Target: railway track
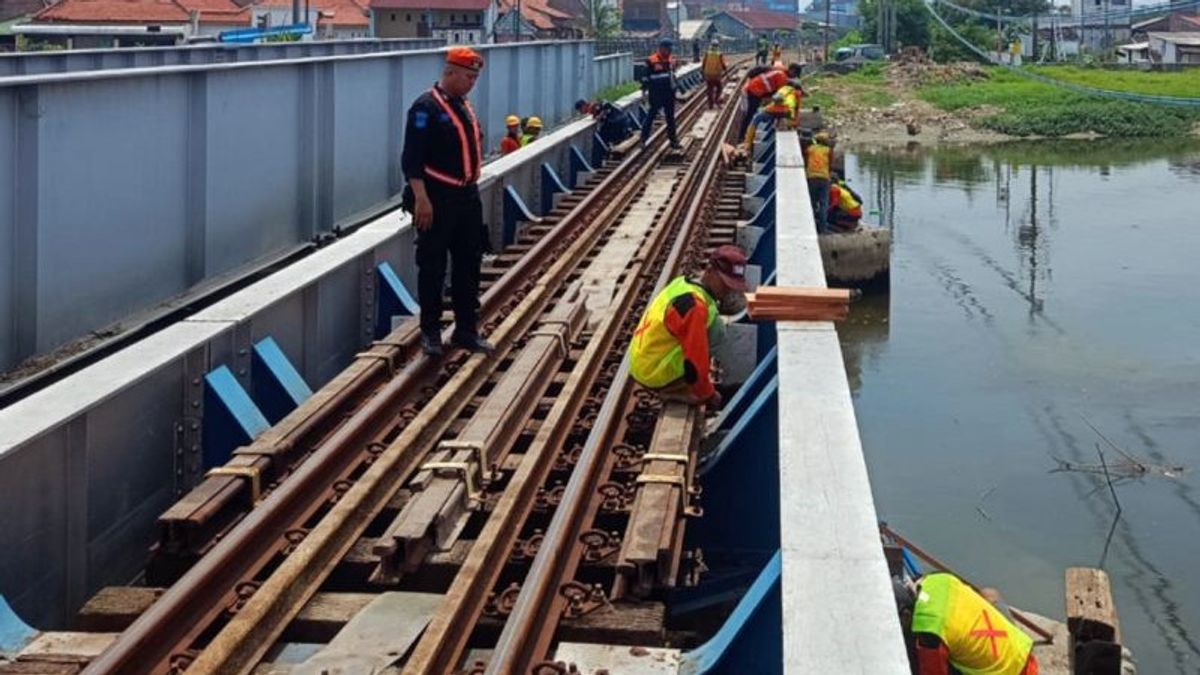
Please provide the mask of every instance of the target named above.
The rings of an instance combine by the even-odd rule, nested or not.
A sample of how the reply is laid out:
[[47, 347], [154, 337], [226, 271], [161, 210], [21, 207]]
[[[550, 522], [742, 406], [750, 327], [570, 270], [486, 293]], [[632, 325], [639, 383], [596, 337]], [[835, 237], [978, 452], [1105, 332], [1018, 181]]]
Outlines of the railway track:
[[[481, 317], [498, 353], [492, 357], [457, 352], [438, 362], [419, 353], [417, 327], [408, 322], [358, 356], [350, 367], [163, 514], [144, 588], [105, 589], [80, 613], [81, 628], [118, 635], [84, 666], [84, 673], [253, 672], [289, 643], [329, 643], [350, 621], [368, 625], [380, 612], [391, 611], [392, 639], [343, 655], [380, 668], [402, 663], [403, 672], [567, 672], [552, 658], [555, 640], [594, 638], [632, 644], [663, 643], [666, 634], [663, 593], [691, 582], [702, 569], [699, 557], [684, 551], [685, 520], [701, 514], [693, 470], [703, 422], [701, 409], [667, 404], [632, 386], [622, 360], [626, 343], [646, 301], [672, 276], [698, 267], [708, 247], [732, 240], [738, 197], [721, 196], [743, 180], [719, 164], [719, 145], [731, 133], [737, 89], [728, 88], [723, 109], [704, 112], [701, 94], [693, 94], [678, 116], [687, 141], [683, 155], [668, 152], [661, 128], [650, 146], [619, 164], [602, 167], [585, 188], [568, 195], [548, 218], [527, 227], [519, 241], [485, 266]], [[411, 615], [412, 635], [395, 629], [397, 607]]]

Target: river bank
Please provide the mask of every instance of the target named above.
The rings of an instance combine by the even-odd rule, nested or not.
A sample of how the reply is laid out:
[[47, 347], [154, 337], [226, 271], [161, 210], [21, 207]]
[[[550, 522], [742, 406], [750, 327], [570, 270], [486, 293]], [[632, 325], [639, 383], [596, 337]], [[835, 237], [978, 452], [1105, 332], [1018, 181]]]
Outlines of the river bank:
[[[824, 73], [806, 79], [806, 106], [817, 106], [842, 139], [856, 144], [957, 143], [988, 143], [1023, 138], [1131, 138], [1200, 136], [1200, 109], [1177, 108], [1090, 97], [1022, 77], [1005, 69], [970, 63], [935, 64], [908, 61], [886, 64], [869, 64], [859, 71], [844, 75]], [[1037, 73], [1067, 82], [1143, 94], [1193, 96], [1200, 91], [1200, 69], [1168, 73], [1149, 73], [1057, 66], [1036, 68]]]

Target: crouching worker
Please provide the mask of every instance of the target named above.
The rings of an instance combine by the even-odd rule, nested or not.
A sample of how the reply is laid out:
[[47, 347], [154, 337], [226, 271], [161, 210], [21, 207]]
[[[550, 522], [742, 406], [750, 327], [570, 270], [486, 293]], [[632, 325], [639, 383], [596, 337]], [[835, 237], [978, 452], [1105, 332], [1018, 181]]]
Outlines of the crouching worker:
[[[901, 623], [915, 675], [949, 675], [953, 673], [988, 675], [1038, 675], [1038, 662], [1032, 651], [1033, 641], [982, 595], [953, 575], [946, 573], [933, 573], [922, 577], [914, 589], [895, 578], [893, 582]], [[998, 599], [998, 594], [985, 588], [985, 593]]]
[[723, 325], [719, 318], [719, 306], [746, 290], [745, 271], [747, 259], [743, 251], [736, 246], [726, 245], [714, 250], [704, 271], [696, 281], [682, 276], [675, 278], [649, 304], [634, 334], [630, 347], [630, 367], [632, 377], [641, 385], [656, 392], [665, 401], [680, 401], [692, 404], [719, 405], [721, 399], [713, 384], [710, 373], [711, 347], [722, 332]]
[[862, 215], [862, 198], [850, 187], [837, 171], [833, 171], [830, 192], [830, 204], [828, 216], [829, 227], [835, 232], [852, 232], [859, 228]]

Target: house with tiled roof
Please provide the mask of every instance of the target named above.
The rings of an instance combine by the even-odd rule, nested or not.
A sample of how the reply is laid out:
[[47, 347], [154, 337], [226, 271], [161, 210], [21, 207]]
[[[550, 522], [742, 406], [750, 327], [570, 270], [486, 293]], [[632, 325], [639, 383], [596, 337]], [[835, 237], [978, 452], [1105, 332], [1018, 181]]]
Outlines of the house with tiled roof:
[[514, 14], [519, 4], [522, 30], [520, 39], [581, 39], [584, 34], [583, 7], [581, 2], [574, 6], [561, 2], [553, 4], [550, 0], [505, 0], [499, 0], [497, 26], [495, 37], [497, 42], [508, 42], [514, 40], [513, 21]]
[[709, 17], [718, 34], [733, 39], [748, 39], [765, 34], [775, 39], [783, 39], [799, 32], [799, 16], [793, 13], [754, 9], [756, 10], [723, 10]]
[[405, 38], [428, 37], [442, 38], [453, 44], [476, 44], [488, 42], [495, 22], [498, 8], [493, 0], [370, 0], [369, 11], [376, 38]]

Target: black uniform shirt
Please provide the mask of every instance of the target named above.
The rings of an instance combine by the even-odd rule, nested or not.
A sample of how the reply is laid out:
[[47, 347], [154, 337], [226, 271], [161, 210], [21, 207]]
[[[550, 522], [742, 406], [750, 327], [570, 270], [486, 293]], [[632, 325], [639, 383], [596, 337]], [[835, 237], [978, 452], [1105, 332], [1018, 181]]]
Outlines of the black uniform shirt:
[[407, 180], [427, 178], [425, 167], [431, 167], [436, 171], [473, 183], [479, 177], [463, 173], [465, 168], [473, 174], [481, 161], [481, 140], [473, 131], [473, 116], [468, 110], [463, 98], [451, 97], [435, 84], [434, 86], [449, 105], [452, 113], [461, 124], [467, 135], [469, 167], [464, 167], [459, 133], [454, 121], [434, 97], [432, 90], [424, 92], [414, 102], [407, 114], [403, 151], [401, 161], [402, 170]]

